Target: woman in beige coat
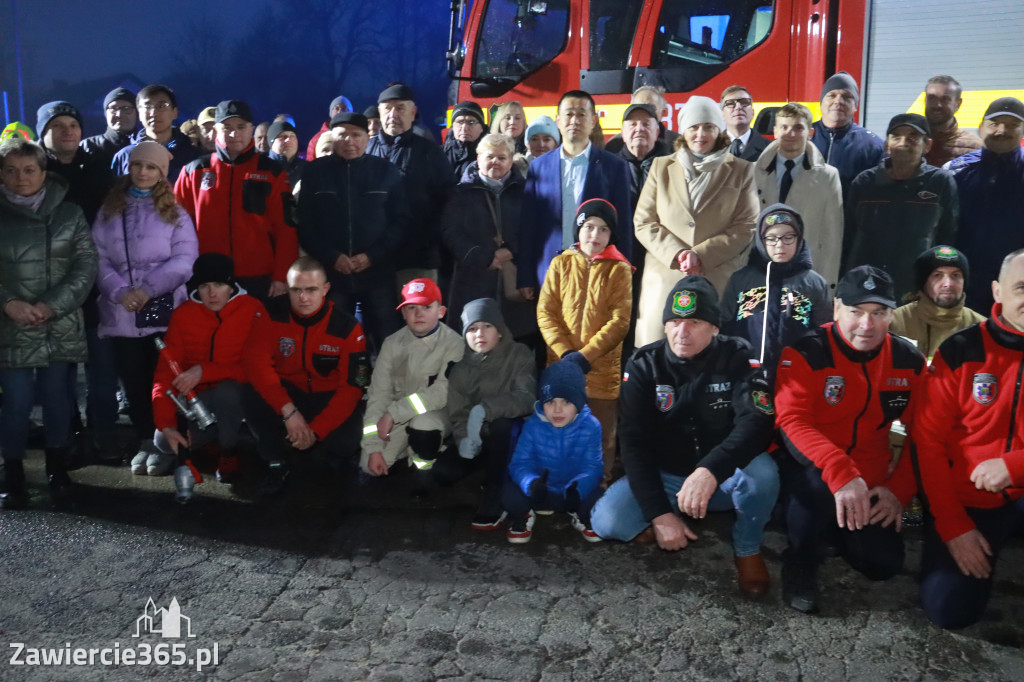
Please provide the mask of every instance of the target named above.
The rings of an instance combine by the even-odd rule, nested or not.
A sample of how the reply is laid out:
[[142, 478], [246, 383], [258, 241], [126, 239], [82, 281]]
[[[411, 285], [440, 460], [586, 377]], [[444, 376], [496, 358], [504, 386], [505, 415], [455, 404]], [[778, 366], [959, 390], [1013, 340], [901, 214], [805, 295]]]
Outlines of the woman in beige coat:
[[678, 149], [673, 155], [655, 159], [640, 196], [634, 216], [636, 236], [646, 249], [635, 344], [639, 347], [663, 338], [662, 314], [666, 297], [674, 284], [685, 275], [704, 274], [721, 293], [732, 273], [742, 266], [752, 239], [758, 211], [752, 164], [728, 153], [729, 141], [718, 104], [709, 98], [694, 95], [680, 112]]

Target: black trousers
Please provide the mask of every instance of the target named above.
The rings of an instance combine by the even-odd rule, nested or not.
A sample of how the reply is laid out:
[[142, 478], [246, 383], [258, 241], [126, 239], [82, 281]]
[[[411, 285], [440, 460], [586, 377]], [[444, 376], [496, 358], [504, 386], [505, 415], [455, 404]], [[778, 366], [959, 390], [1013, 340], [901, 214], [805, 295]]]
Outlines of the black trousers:
[[155, 429], [152, 405], [152, 393], [155, 371], [159, 358], [159, 353], [153, 340], [163, 337], [163, 332], [144, 337], [134, 338], [115, 337], [111, 339], [115, 353], [115, 365], [129, 403], [129, 416], [137, 432], [139, 438], [149, 440], [153, 435]]
[[[246, 386], [243, 396], [243, 407], [246, 421], [256, 438], [260, 456], [267, 461], [284, 461], [297, 452], [286, 439], [287, 431], [280, 414], [274, 411], [252, 386]], [[339, 459], [357, 453], [362, 435], [361, 411], [358, 406], [351, 416], [313, 447], [323, 449], [331, 459]], [[290, 398], [306, 421], [310, 422], [323, 411], [334, 396], [334, 392], [307, 393], [285, 381], [284, 386]]]
[[500, 496], [513, 446], [512, 439], [513, 428], [522, 420], [518, 419], [498, 418], [485, 423], [481, 433], [483, 442], [481, 451], [476, 458], [469, 460], [462, 458], [458, 453], [457, 447], [450, 447], [439, 456], [431, 471], [435, 481], [441, 485], [451, 485], [482, 468], [484, 472], [483, 490], [481, 508], [499, 513], [501, 508]]

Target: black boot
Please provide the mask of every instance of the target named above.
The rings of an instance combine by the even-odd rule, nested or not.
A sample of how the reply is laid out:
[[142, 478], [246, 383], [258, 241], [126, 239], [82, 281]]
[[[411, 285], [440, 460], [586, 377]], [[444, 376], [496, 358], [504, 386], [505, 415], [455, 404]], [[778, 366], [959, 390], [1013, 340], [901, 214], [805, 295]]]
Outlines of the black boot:
[[818, 573], [818, 565], [811, 563], [800, 563], [783, 558], [782, 575], [783, 601], [792, 608], [803, 613], [810, 614], [819, 613], [819, 594], [817, 581]]
[[69, 453], [68, 448], [45, 448], [46, 469], [51, 495], [54, 499], [66, 499], [70, 493], [73, 483], [67, 472], [67, 464]]
[[5, 479], [5, 491], [0, 494], [0, 509], [9, 510], [25, 509], [28, 505], [28, 496], [25, 483], [25, 474], [22, 460], [4, 459]]

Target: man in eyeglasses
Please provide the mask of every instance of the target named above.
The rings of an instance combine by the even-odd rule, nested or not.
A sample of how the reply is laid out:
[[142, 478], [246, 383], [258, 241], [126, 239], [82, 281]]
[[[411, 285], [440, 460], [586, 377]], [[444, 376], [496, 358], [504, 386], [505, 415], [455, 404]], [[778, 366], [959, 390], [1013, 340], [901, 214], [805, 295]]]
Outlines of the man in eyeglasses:
[[172, 155], [166, 180], [173, 186], [182, 168], [203, 154], [193, 145], [190, 138], [173, 125], [178, 115], [177, 101], [174, 91], [164, 85], [155, 84], [144, 87], [136, 97], [137, 110], [144, 129], [132, 136], [130, 144], [119, 151], [114, 155], [111, 167], [117, 175], [127, 175], [129, 170], [129, 156], [131, 151], [138, 142], [149, 139], [156, 141], [165, 146]]
[[912, 264], [921, 252], [937, 244], [952, 244], [957, 232], [959, 207], [956, 185], [951, 172], [926, 164], [924, 156], [932, 146], [928, 120], [920, 114], [899, 114], [892, 118], [888, 126], [885, 147], [889, 157], [876, 166], [859, 174], [849, 189], [844, 232], [844, 270], [866, 263], [884, 269], [893, 277], [897, 300], [916, 290]]
[[109, 169], [115, 153], [129, 144], [138, 122], [138, 116], [135, 104], [135, 95], [124, 87], [119, 87], [110, 91], [104, 98], [104, 112], [107, 123], [107, 129], [103, 134], [92, 136], [81, 141], [80, 146], [97, 161], [97, 164]]
[[753, 162], [757, 160], [770, 141], [751, 128], [754, 116], [753, 101], [751, 96], [745, 87], [734, 85], [723, 90], [720, 101], [727, 128], [727, 132], [731, 140], [730, 151], [735, 157]]

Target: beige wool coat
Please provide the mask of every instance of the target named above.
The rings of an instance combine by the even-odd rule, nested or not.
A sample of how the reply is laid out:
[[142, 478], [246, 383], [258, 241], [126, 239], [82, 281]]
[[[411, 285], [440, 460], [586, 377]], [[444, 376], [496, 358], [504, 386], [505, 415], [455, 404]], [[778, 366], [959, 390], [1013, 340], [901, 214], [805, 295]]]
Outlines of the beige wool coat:
[[743, 265], [753, 236], [758, 210], [753, 164], [728, 154], [722, 164], [714, 170], [699, 209], [694, 210], [688, 191], [684, 166], [677, 156], [685, 151], [681, 150], [673, 155], [654, 159], [634, 214], [636, 237], [646, 250], [636, 331], [636, 347], [645, 345], [665, 337], [662, 316], [667, 295], [682, 276], [675, 257], [682, 250], [692, 250], [700, 257], [703, 275], [709, 279], [721, 296], [731, 275]]

